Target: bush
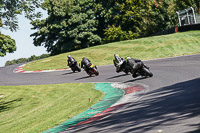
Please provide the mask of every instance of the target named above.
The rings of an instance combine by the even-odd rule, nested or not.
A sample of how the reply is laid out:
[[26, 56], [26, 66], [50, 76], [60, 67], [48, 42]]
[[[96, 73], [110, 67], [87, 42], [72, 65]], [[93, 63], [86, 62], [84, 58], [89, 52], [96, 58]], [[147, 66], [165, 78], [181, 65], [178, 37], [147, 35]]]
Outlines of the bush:
[[104, 40], [103, 38], [104, 43], [114, 42], [118, 41], [129, 40], [136, 38], [140, 35], [135, 33], [134, 33], [130, 31], [126, 32], [128, 31], [123, 31], [121, 28], [121, 26], [115, 27], [113, 24], [112, 26], [108, 26], [108, 29], [103, 30], [105, 31], [104, 36], [105, 34]]

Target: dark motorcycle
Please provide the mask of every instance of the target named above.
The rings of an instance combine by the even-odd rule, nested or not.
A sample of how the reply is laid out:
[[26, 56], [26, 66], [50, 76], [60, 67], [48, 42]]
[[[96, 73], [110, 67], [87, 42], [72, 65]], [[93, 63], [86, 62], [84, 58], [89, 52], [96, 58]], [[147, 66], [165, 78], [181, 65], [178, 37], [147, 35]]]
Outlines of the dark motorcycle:
[[81, 72], [81, 68], [80, 67], [77, 63], [76, 61], [72, 61], [69, 65], [69, 66], [74, 73], [76, 71]]
[[98, 76], [99, 74], [99, 73], [96, 66], [92, 64], [91, 63], [87, 71], [86, 70], [85, 66], [84, 68], [83, 66], [84, 69], [87, 73], [89, 76], [95, 75]]
[[150, 72], [149, 67], [148, 67], [144, 64], [143, 63], [143, 62], [138, 63], [140, 64], [140, 65], [136, 71], [134, 75], [132, 72], [132, 77], [134, 78], [138, 76], [151, 77], [154, 75], [152, 74], [154, 73]]
[[[122, 57], [118, 58], [118, 60], [113, 60], [114, 66], [115, 66], [117, 70], [115, 71], [119, 70], [119, 72], [123, 71], [126, 75], [127, 74], [131, 71], [129, 69], [125, 67], [125, 64], [123, 64], [125, 60], [123, 59], [125, 58], [120, 58]], [[119, 68], [120, 67], [122, 68]], [[120, 69], [121, 69], [121, 70], [120, 71]]]
[[149, 67], [146, 66], [143, 62], [139, 60], [134, 60], [137, 61], [137, 69], [133, 74], [133, 65], [129, 64], [128, 65], [124, 58], [122, 58], [118, 56], [117, 55], [113, 61], [114, 65], [116, 68], [116, 72], [120, 72], [122, 71], [127, 74], [130, 72], [131, 73], [133, 78], [134, 78], [138, 76], [152, 77], [154, 75], [152, 74], [154, 73], [150, 72]]

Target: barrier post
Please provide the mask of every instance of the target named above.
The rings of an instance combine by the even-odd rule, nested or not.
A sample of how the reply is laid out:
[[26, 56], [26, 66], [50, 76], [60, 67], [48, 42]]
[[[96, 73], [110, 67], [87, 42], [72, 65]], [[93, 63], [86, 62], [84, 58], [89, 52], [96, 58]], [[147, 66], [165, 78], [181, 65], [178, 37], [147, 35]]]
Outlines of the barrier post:
[[175, 32], [178, 32], [178, 26], [175, 27]]

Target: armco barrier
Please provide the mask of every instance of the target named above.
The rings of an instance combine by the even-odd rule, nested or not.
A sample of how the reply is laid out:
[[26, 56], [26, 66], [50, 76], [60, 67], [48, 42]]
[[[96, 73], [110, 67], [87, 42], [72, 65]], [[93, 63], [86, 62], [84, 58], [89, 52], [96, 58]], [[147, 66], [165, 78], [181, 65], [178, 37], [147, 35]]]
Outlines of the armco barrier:
[[195, 24], [191, 25], [186, 25], [178, 27], [178, 32], [182, 32], [194, 30], [200, 30], [200, 24]]
[[165, 35], [172, 34], [178, 32], [184, 32], [194, 30], [200, 30], [200, 23], [197, 24], [187, 25], [177, 27], [173, 27], [169, 29], [164, 30], [151, 35], [149, 36], [156, 36]]

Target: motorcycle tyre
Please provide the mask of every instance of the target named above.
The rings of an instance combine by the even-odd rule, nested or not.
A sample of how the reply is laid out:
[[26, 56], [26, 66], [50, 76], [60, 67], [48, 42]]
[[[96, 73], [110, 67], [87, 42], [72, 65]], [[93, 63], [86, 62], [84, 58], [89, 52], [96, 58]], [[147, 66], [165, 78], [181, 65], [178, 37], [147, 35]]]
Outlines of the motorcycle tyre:
[[153, 75], [153, 73], [149, 71], [150, 70], [144, 67], [142, 69], [144, 73], [147, 77], [152, 77]]
[[98, 76], [99, 74], [98, 70], [95, 68], [92, 69], [92, 70], [95, 75]]
[[128, 70], [124, 70], [123, 72], [127, 75], [129, 74]]
[[81, 72], [81, 69], [77, 64], [76, 68], [78, 72]]
[[75, 73], [75, 69], [73, 68], [70, 69], [74, 72], [72, 73]]

